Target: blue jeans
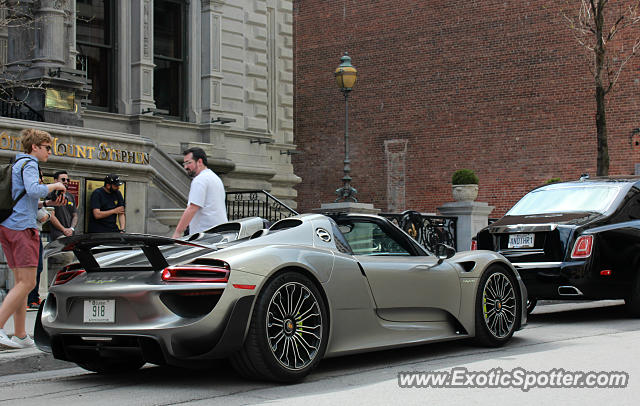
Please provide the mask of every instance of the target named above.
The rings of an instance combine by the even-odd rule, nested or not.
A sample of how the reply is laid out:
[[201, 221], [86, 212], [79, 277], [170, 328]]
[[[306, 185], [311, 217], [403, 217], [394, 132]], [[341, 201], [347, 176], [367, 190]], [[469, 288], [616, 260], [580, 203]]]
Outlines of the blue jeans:
[[43, 247], [41, 238], [40, 237], [39, 258], [38, 265], [37, 267], [36, 284], [33, 290], [29, 293], [27, 301], [28, 304], [39, 301], [39, 283], [41, 274], [43, 270]]

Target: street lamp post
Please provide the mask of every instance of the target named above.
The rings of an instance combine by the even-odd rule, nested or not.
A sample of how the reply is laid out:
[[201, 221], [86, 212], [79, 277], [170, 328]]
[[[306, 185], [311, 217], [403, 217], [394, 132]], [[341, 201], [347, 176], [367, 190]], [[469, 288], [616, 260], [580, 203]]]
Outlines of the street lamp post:
[[351, 59], [346, 52], [341, 58], [341, 63], [334, 73], [337, 83], [345, 98], [345, 151], [343, 185], [335, 191], [338, 196], [335, 202], [342, 200], [346, 202], [350, 200], [357, 203], [355, 196], [358, 190], [351, 186], [351, 180], [350, 171], [351, 173], [349, 154], [348, 131], [348, 98], [349, 94], [356, 82], [357, 78], [357, 69], [351, 65]]

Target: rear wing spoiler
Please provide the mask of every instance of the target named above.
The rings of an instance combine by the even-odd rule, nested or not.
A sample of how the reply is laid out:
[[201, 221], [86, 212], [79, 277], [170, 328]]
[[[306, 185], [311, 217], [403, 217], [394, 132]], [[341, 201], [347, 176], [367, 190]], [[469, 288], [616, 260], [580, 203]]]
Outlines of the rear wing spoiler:
[[213, 251], [213, 248], [187, 241], [179, 240], [167, 237], [143, 234], [102, 233], [75, 235], [58, 239], [46, 245], [46, 257], [62, 252], [72, 251], [87, 272], [96, 271], [102, 269], [94, 256], [99, 253], [132, 249], [140, 249], [145, 255], [153, 271], [163, 269], [170, 265], [158, 247], [173, 245], [181, 245]]

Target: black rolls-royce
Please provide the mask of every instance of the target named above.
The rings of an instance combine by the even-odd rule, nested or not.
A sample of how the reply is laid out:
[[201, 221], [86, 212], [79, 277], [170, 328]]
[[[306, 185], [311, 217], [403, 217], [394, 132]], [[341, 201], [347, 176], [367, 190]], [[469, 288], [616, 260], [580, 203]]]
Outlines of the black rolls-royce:
[[529, 192], [508, 211], [504, 217], [481, 230], [476, 236], [477, 248], [497, 251], [506, 257], [518, 270], [528, 290], [529, 296], [528, 310], [532, 311], [538, 299], [624, 299], [629, 311], [635, 316], [640, 316], [640, 178], [590, 178], [583, 176], [579, 181], [563, 182], [546, 185]]

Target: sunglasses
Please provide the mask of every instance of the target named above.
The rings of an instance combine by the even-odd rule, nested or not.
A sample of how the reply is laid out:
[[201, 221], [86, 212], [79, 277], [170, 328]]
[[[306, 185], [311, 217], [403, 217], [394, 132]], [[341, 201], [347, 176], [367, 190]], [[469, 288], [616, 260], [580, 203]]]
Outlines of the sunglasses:
[[37, 145], [42, 148], [46, 148], [46, 149], [49, 153], [52, 149], [51, 145]]
[[69, 180], [69, 178], [60, 178], [58, 179], [62, 182], [68, 182]]

